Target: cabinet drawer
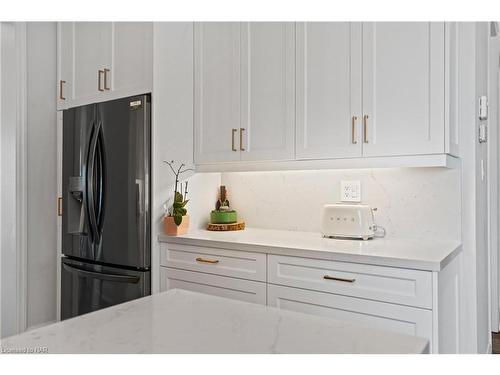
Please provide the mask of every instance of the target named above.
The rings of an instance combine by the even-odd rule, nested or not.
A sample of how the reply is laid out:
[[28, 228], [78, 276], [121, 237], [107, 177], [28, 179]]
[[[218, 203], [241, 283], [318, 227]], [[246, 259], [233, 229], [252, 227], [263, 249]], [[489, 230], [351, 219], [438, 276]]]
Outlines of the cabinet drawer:
[[259, 281], [266, 281], [266, 254], [227, 250], [205, 247], [166, 243], [161, 244], [161, 265], [167, 267], [182, 269], [226, 276]]
[[432, 311], [423, 309], [355, 298], [338, 295], [268, 284], [267, 298], [269, 306], [310, 314], [361, 323], [372, 328], [388, 330], [393, 332], [407, 334], [422, 337], [431, 340], [432, 336]]
[[160, 267], [161, 291], [173, 289], [181, 289], [228, 298], [249, 302], [261, 304], [266, 304], [266, 283], [245, 280], [221, 276], [206, 274], [169, 268]]
[[432, 308], [432, 272], [351, 263], [284, 256], [268, 255], [268, 283], [339, 294], [424, 308]]

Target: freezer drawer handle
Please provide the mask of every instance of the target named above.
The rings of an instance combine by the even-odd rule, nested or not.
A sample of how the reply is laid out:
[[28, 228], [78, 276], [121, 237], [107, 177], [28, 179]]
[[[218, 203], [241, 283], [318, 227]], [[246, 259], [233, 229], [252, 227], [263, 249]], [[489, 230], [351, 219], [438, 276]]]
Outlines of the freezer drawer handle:
[[76, 272], [85, 276], [90, 276], [98, 279], [117, 282], [132, 283], [137, 284], [141, 279], [137, 276], [131, 276], [109, 273], [103, 273], [91, 271], [85, 269], [74, 265], [63, 264], [63, 267], [69, 272], [76, 271]]
[[324, 275], [323, 278], [327, 280], [330, 280], [339, 281], [352, 283], [355, 282], [355, 279], [351, 279], [335, 277], [327, 275]]
[[204, 258], [199, 257], [195, 259], [197, 260], [195, 261], [203, 263], [215, 264], [219, 263], [219, 260], [204, 259]]

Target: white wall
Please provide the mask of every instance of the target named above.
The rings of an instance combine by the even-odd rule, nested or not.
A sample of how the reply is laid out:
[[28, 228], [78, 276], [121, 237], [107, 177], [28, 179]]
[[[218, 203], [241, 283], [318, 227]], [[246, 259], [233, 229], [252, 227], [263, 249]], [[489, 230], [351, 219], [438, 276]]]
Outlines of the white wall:
[[56, 320], [56, 256], [57, 252], [56, 237], [56, 200], [57, 196], [56, 151], [56, 92], [54, 86], [56, 81], [56, 23], [41, 22], [27, 23], [27, 140], [27, 205], [28, 209], [27, 226], [28, 231], [27, 248], [27, 322], [28, 328]]
[[2, 208], [2, 296], [2, 330], [2, 336], [13, 334], [29, 328], [55, 320], [56, 266], [55, 262], [56, 246], [55, 238], [56, 160], [56, 116], [54, 83], [56, 79], [56, 34], [55, 23], [2, 23], [2, 37], [11, 36], [13, 45], [2, 42], [2, 100]]
[[[193, 166], [193, 22], [182, 22], [166, 23], [154, 23], [154, 69], [153, 80], [154, 84], [152, 97], [153, 105], [153, 153], [152, 168], [153, 174], [152, 229], [152, 292], [159, 292], [159, 246], [157, 240], [157, 234], [162, 233], [163, 203], [172, 195], [174, 179], [169, 168], [161, 161], [166, 160], [173, 160]], [[203, 217], [208, 217], [211, 207], [215, 203], [217, 188], [220, 181], [220, 174], [198, 174], [190, 177], [188, 212], [192, 218], [191, 227], [198, 227], [203, 224]]]
[[362, 202], [378, 208], [375, 217], [378, 224], [386, 228], [388, 236], [426, 236], [456, 239], [460, 239], [460, 192], [460, 171], [455, 169], [431, 168], [390, 168], [386, 169], [259, 172], [222, 173], [222, 184], [227, 186], [232, 207], [238, 211], [238, 216], [245, 220], [247, 225], [251, 227], [320, 232], [320, 216], [323, 205], [340, 201], [340, 180], [360, 180], [362, 187]]
[[15, 200], [16, 182], [16, 117], [16, 91], [17, 93], [15, 32], [14, 23], [1, 23], [0, 24], [0, 118], [0, 163], [1, 167], [0, 180], [1, 193], [0, 198], [0, 238], [1, 242], [0, 265], [0, 284], [1, 288], [0, 299], [0, 337], [8, 336], [16, 333], [18, 324], [17, 307], [17, 271], [16, 224], [16, 204]]

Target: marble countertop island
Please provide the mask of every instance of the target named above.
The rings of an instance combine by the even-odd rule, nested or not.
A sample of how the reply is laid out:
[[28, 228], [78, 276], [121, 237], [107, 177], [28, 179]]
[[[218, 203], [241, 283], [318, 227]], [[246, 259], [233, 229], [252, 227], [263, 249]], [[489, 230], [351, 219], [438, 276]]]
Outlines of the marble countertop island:
[[361, 263], [404, 268], [419, 269], [429, 271], [440, 271], [461, 251], [461, 242], [446, 239], [389, 237], [372, 239], [367, 241], [323, 238], [320, 233], [264, 229], [248, 228], [242, 231], [214, 232], [203, 230], [192, 230], [186, 235], [172, 237], [161, 234], [157, 239], [161, 242], [213, 247], [225, 249], [259, 252], [278, 255], [283, 255]]
[[0, 341], [3, 353], [21, 351], [26, 348], [46, 348], [47, 353], [428, 353], [428, 341], [422, 338], [369, 329], [359, 324], [287, 311], [265, 306], [179, 290], [170, 291], [139, 299], [27, 332]]

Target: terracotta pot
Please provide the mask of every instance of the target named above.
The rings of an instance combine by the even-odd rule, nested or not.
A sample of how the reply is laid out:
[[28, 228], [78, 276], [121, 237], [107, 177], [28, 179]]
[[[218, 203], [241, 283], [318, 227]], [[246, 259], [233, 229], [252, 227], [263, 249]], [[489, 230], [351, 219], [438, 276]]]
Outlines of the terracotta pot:
[[182, 221], [180, 225], [178, 226], [175, 224], [174, 219], [172, 216], [165, 216], [164, 219], [164, 230], [167, 235], [172, 236], [176, 236], [186, 234], [189, 228], [189, 215], [186, 215], [182, 217]]

